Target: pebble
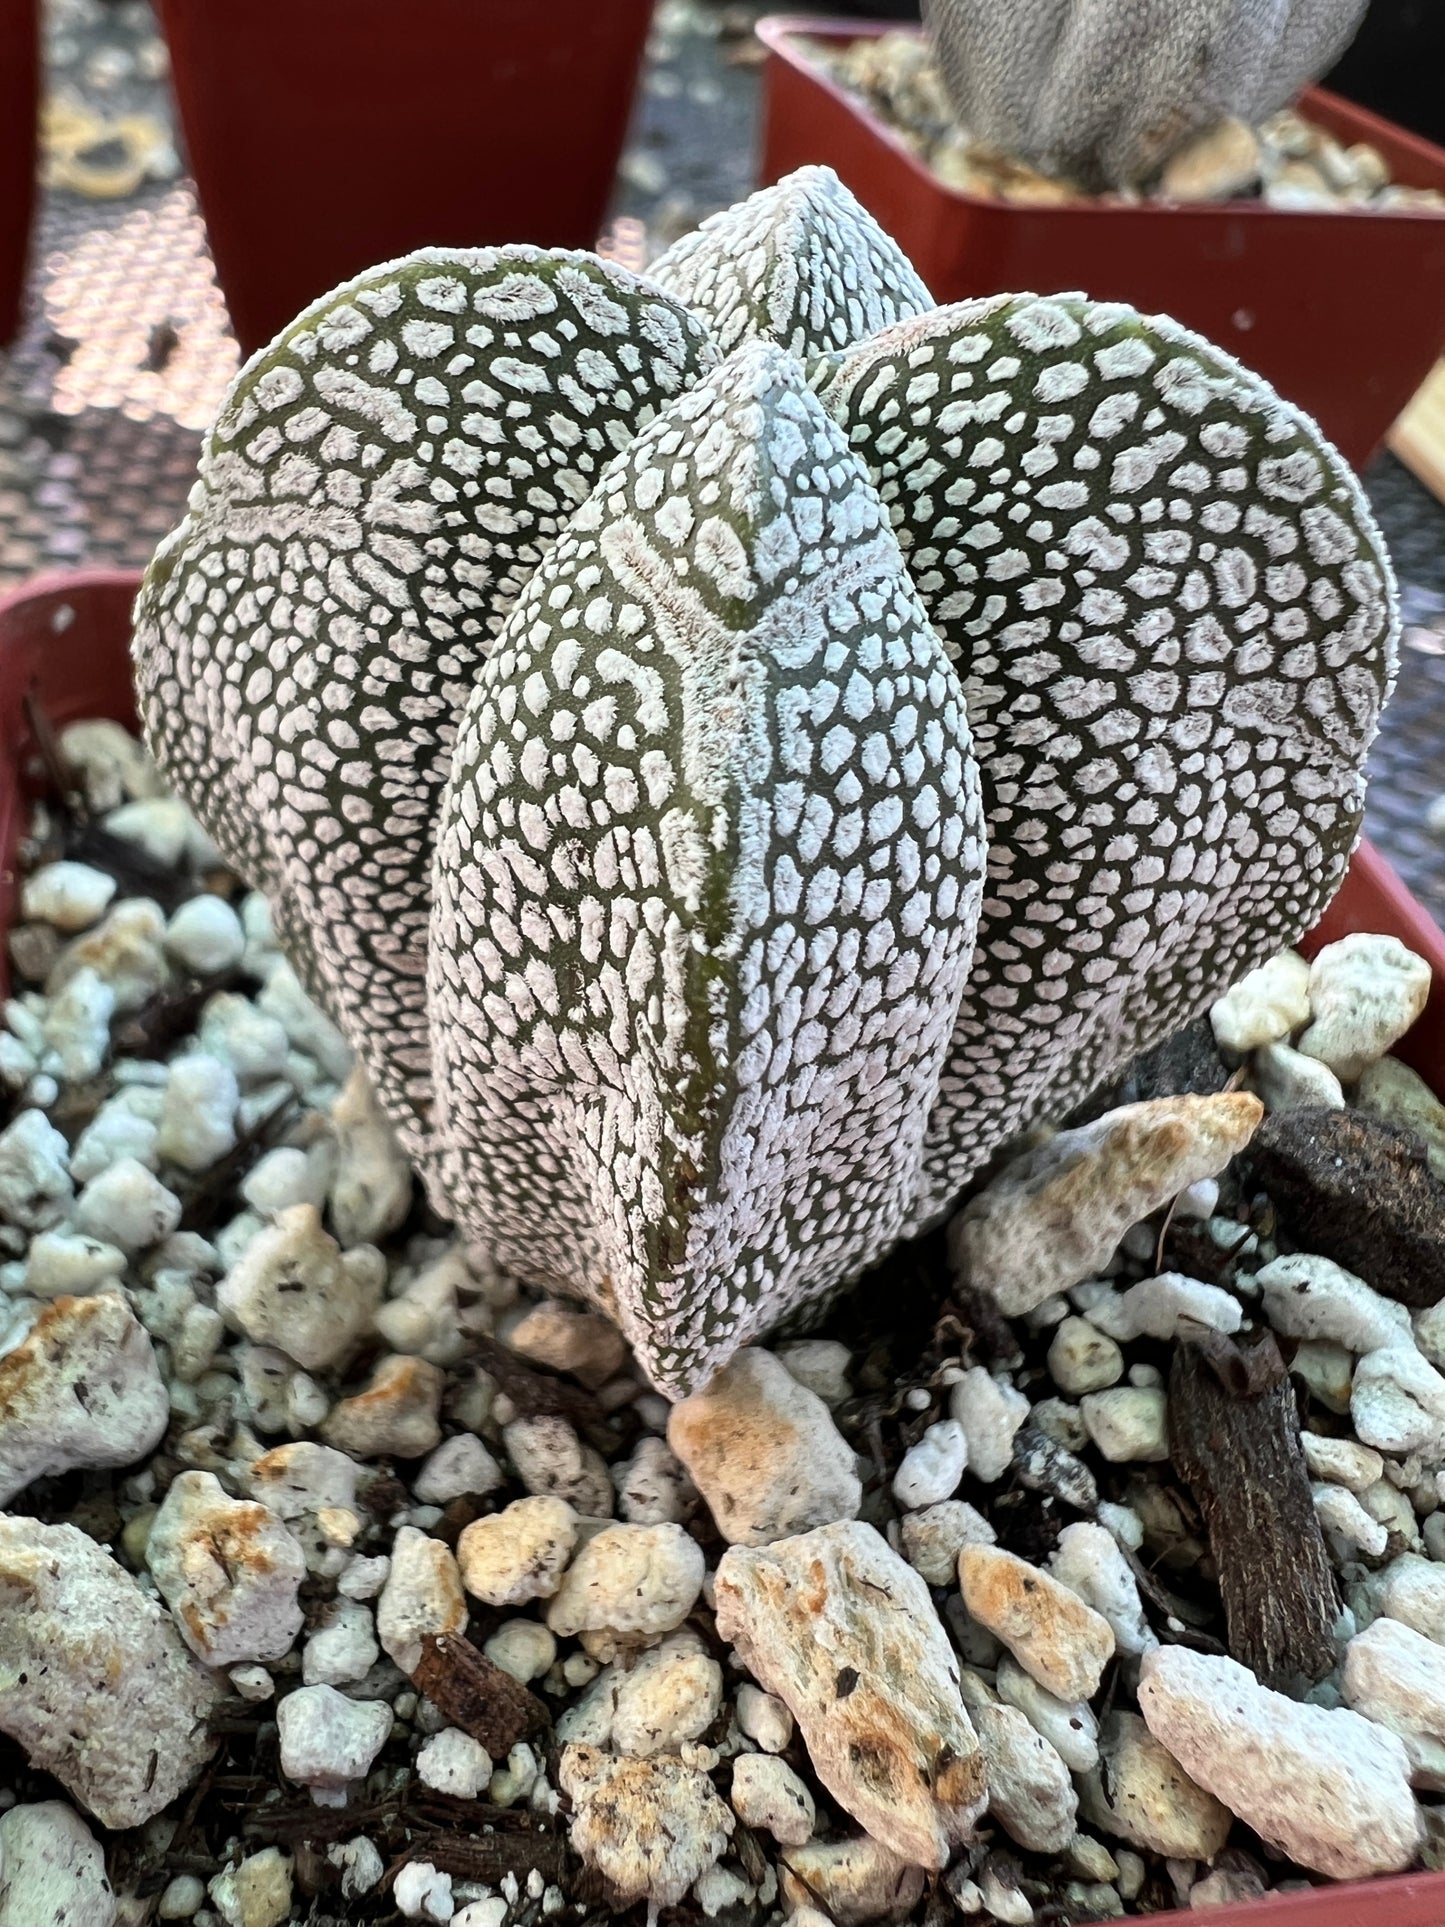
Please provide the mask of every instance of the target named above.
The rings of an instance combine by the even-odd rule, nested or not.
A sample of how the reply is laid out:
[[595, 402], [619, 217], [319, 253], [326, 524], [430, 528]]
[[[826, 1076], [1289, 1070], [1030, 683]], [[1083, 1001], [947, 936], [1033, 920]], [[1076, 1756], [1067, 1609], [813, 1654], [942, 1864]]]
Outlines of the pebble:
[[246, 1090], [281, 1077], [286, 1069], [290, 1044], [284, 1027], [275, 1017], [258, 1010], [251, 1000], [235, 993], [223, 992], [210, 997], [203, 1009], [196, 1037], [201, 1050], [230, 1064], [241, 1086]]
[[893, 1496], [904, 1510], [913, 1511], [936, 1505], [950, 1498], [960, 1484], [968, 1462], [968, 1446], [963, 1427], [956, 1419], [932, 1424], [903, 1457], [892, 1483]]
[[723, 1671], [694, 1632], [685, 1629], [669, 1634], [660, 1645], [638, 1656], [629, 1669], [617, 1671], [610, 1743], [612, 1751], [632, 1757], [651, 1757], [660, 1753], [677, 1753], [686, 1742], [700, 1739], [716, 1719], [723, 1703]]
[[182, 904], [173, 915], [165, 933], [164, 942], [167, 953], [182, 969], [200, 977], [218, 976], [239, 966], [247, 940], [240, 919], [228, 903], [216, 895], [202, 893]]
[[1310, 963], [1293, 951], [1284, 951], [1244, 977], [1210, 1007], [1209, 1018], [1218, 1046], [1242, 1057], [1258, 1048], [1287, 1039], [1310, 1021]]
[[1057, 1327], [1049, 1349], [1047, 1362], [1051, 1377], [1062, 1392], [1075, 1396], [1105, 1389], [1117, 1383], [1124, 1373], [1123, 1355], [1118, 1344], [1085, 1318], [1068, 1315]]
[[847, 1347], [837, 1340], [804, 1339], [778, 1345], [775, 1354], [795, 1379], [823, 1400], [831, 1412], [852, 1396], [849, 1374], [851, 1355]]
[[514, 1419], [503, 1427], [502, 1439], [524, 1490], [533, 1495], [554, 1497], [569, 1503], [580, 1516], [609, 1518], [613, 1510], [614, 1492], [609, 1468], [599, 1452], [582, 1441], [569, 1421], [557, 1414]]
[[131, 1157], [153, 1171], [159, 1164], [157, 1145], [159, 1119], [165, 1091], [141, 1086], [124, 1089], [102, 1104], [92, 1120], [78, 1136], [70, 1158], [71, 1179], [83, 1186], [119, 1159]]
[[1301, 1432], [1300, 1438], [1307, 1469], [1313, 1479], [1332, 1482], [1358, 1494], [1377, 1482], [1384, 1474], [1384, 1460], [1379, 1453], [1351, 1439], [1327, 1437], [1308, 1430]]
[[1054, 1854], [1063, 1851], [1075, 1834], [1078, 1799], [1065, 1762], [1022, 1712], [1010, 1706], [995, 1704], [980, 1708], [972, 1715], [986, 1762], [990, 1813], [1017, 1843], [1032, 1852]]
[[676, 1906], [696, 1881], [722, 1858], [734, 1829], [733, 1815], [715, 1791], [706, 1774], [675, 1759], [616, 1759], [588, 1746], [573, 1743], [563, 1748], [558, 1783], [573, 1803], [571, 1844], [587, 1864], [597, 1867], [623, 1899], [646, 1898], [663, 1906]]
[[959, 1581], [967, 1611], [1009, 1649], [1015, 1659], [1037, 1682], [1061, 1700], [1089, 1700], [1098, 1689], [1104, 1668], [1115, 1651], [1115, 1636], [1107, 1621], [1051, 1575], [1000, 1548], [974, 1545], [965, 1547], [959, 1557]]
[[1087, 1772], [1098, 1763], [1098, 1720], [1086, 1701], [1065, 1702], [1039, 1684], [1007, 1651], [999, 1657], [995, 1681], [999, 1701], [1018, 1709], [1059, 1754], [1072, 1773]]
[[334, 1405], [322, 1429], [327, 1442], [357, 1459], [387, 1456], [413, 1460], [430, 1452], [440, 1443], [439, 1409], [446, 1378], [440, 1369], [418, 1358], [394, 1355], [384, 1356], [374, 1367], [367, 1389]]
[[105, 1826], [121, 1829], [140, 1825], [162, 1811], [194, 1779], [214, 1749], [207, 1722], [220, 1697], [212, 1676], [188, 1653], [170, 1617], [94, 1540], [70, 1525], [46, 1525], [28, 1517], [0, 1517], [0, 1729], [18, 1742], [36, 1771], [50, 1773]]
[[702, 1548], [682, 1527], [671, 1524], [650, 1527], [615, 1523], [600, 1530], [580, 1547], [547, 1608], [546, 1623], [559, 1638], [583, 1635], [583, 1643], [595, 1658], [610, 1659], [620, 1650], [649, 1644], [679, 1626], [691, 1611], [701, 1593], [705, 1569]]
[[1416, 1134], [1424, 1144], [1435, 1176], [1445, 1180], [1445, 1105], [1415, 1071], [1394, 1057], [1386, 1056], [1368, 1067], [1357, 1084], [1354, 1101], [1358, 1110]]
[[130, 1465], [152, 1450], [164, 1434], [169, 1417], [168, 1395], [149, 1336], [119, 1293], [104, 1293], [83, 1298], [61, 1297], [43, 1307], [23, 1339], [0, 1357], [0, 1505], [6, 1504], [35, 1480], [76, 1469], [95, 1470]]
[[405, 1918], [427, 1921], [443, 1927], [455, 1917], [451, 1875], [439, 1871], [433, 1863], [423, 1860], [412, 1860], [402, 1866], [393, 1885], [393, 1898], [397, 1908]]
[[470, 1433], [461, 1433], [444, 1441], [427, 1460], [413, 1481], [412, 1490], [417, 1499], [425, 1503], [445, 1506], [454, 1500], [466, 1496], [483, 1497], [505, 1484], [505, 1474], [481, 1439]]
[[116, 1011], [124, 1016], [136, 1013], [170, 981], [170, 968], [163, 946], [166, 919], [157, 904], [147, 899], [129, 898], [117, 904], [97, 927], [73, 939], [61, 952], [45, 982], [46, 995], [56, 997], [78, 971], [88, 968], [113, 991]]
[[391, 1707], [382, 1701], [351, 1699], [329, 1685], [303, 1686], [282, 1698], [277, 1707], [282, 1772], [291, 1782], [308, 1787], [316, 1804], [335, 1808], [345, 1805], [350, 1784], [365, 1777], [390, 1734], [393, 1718]]
[[1419, 1848], [1419, 1823], [1405, 1748], [1395, 1736], [1350, 1711], [1299, 1704], [1262, 1686], [1247, 1669], [1230, 1660], [1171, 1646], [1157, 1649], [1142, 1660], [1138, 1701], [1152, 1733], [1202, 1786], [1213, 1792], [1270, 1846], [1307, 1868], [1337, 1879], [1353, 1879], [1407, 1868]]
[[292, 1861], [273, 1845], [243, 1859], [238, 1865], [226, 1869], [208, 1883], [211, 1901], [227, 1927], [280, 1927], [290, 1916], [292, 1900]]
[[274, 1223], [259, 1231], [216, 1289], [217, 1304], [231, 1322], [255, 1342], [278, 1346], [307, 1371], [328, 1369], [343, 1362], [368, 1330], [386, 1278], [386, 1262], [376, 1247], [364, 1245], [345, 1251], [325, 1232], [315, 1205], [299, 1203], [279, 1213]]
[[1349, 1410], [1359, 1440], [1389, 1455], [1402, 1455], [1427, 1447], [1436, 1455], [1445, 1452], [1445, 1379], [1412, 1345], [1399, 1344], [1367, 1353], [1356, 1366]]
[[739, 1730], [766, 1753], [782, 1753], [790, 1745], [794, 1729], [793, 1718], [783, 1701], [749, 1682], [744, 1682], [737, 1689], [736, 1714]]
[[1081, 1806], [1086, 1818], [1106, 1832], [1145, 1851], [1182, 1861], [1211, 1860], [1222, 1850], [1232, 1826], [1231, 1812], [1215, 1795], [1192, 1779], [1173, 1755], [1151, 1733], [1144, 1720], [1134, 1713], [1118, 1712], [1107, 1718], [1100, 1736], [1100, 1766], [1081, 1781]]
[[313, 1059], [324, 1076], [340, 1084], [350, 1075], [353, 1054], [339, 1030], [320, 1010], [305, 992], [292, 967], [283, 961], [270, 970], [256, 1004], [261, 1013], [275, 1018], [283, 1027], [293, 1049]]
[[113, 1244], [133, 1255], [160, 1243], [178, 1228], [182, 1214], [181, 1200], [134, 1157], [123, 1157], [89, 1181], [80, 1196], [76, 1213], [76, 1228], [82, 1233]]
[[416, 1762], [417, 1775], [427, 1787], [454, 1798], [475, 1799], [486, 1791], [492, 1776], [492, 1760], [478, 1741], [458, 1728], [449, 1727], [429, 1737], [419, 1750]]
[[1348, 1642], [1341, 1674], [1341, 1687], [1346, 1705], [1397, 1735], [1410, 1753], [1417, 1785], [1422, 1754], [1427, 1766], [1425, 1784], [1437, 1781], [1445, 1739], [1445, 1647], [1391, 1617], [1381, 1617]]
[[[274, 1219], [282, 1212], [294, 1206], [308, 1205], [319, 1211], [325, 1202], [330, 1180], [331, 1159], [293, 1146], [282, 1146], [265, 1153], [254, 1166], [240, 1187], [244, 1202], [261, 1217]], [[326, 1151], [330, 1146], [317, 1146], [317, 1150]]]
[[1003, 1378], [995, 1377], [981, 1366], [967, 1369], [950, 1391], [950, 1413], [965, 1435], [968, 1467], [973, 1477], [985, 1483], [995, 1483], [1010, 1468], [1014, 1455], [1015, 1438], [1029, 1416], [1029, 1400]]
[[531, 1307], [506, 1335], [510, 1349], [553, 1370], [570, 1374], [592, 1389], [602, 1386], [622, 1369], [628, 1358], [627, 1343], [613, 1323], [602, 1315], [549, 1299]]
[[1147, 1623], [1135, 1575], [1113, 1535], [1104, 1526], [1089, 1522], [1075, 1522], [1063, 1528], [1049, 1562], [1053, 1575], [1108, 1621], [1115, 1637], [1117, 1650], [1126, 1657], [1138, 1657], [1159, 1642]]
[[838, 1927], [860, 1927], [875, 1920], [900, 1921], [908, 1917], [921, 1899], [926, 1877], [923, 1869], [912, 1865], [866, 1833], [855, 1838], [823, 1842], [814, 1840], [798, 1847], [784, 1847], [781, 1886], [785, 1902], [793, 1909], [790, 1918], [795, 1927], [806, 1910], [826, 1908], [814, 1918], [833, 1922]]
[[49, 1005], [43, 1028], [47, 1050], [41, 1064], [66, 1084], [87, 1083], [98, 1075], [110, 1051], [110, 1023], [115, 1010], [114, 992], [89, 968], [78, 971]]
[[557, 1640], [550, 1631], [536, 1620], [516, 1618], [504, 1622], [486, 1641], [483, 1649], [487, 1658], [521, 1684], [526, 1685], [546, 1674], [557, 1657]]
[[410, 1526], [400, 1527], [391, 1548], [389, 1573], [377, 1606], [377, 1634], [384, 1651], [405, 1674], [413, 1674], [422, 1658], [422, 1639], [429, 1634], [442, 1635], [460, 1633], [466, 1628], [468, 1611], [457, 1562], [447, 1545]]
[[[1025, 1425], [1016, 1437], [1013, 1471], [1019, 1484], [1027, 1489], [1042, 1492], [1077, 1510], [1092, 1511], [1099, 1501], [1097, 1483], [1090, 1469], [1068, 1449], [1062, 1446], [1034, 1425]], [[1083, 1424], [1081, 1413], [1077, 1422]]]
[[102, 871], [80, 862], [60, 861], [43, 866], [26, 878], [21, 891], [21, 915], [27, 920], [44, 922], [68, 935], [91, 927], [104, 913], [116, 893], [116, 880]]
[[48, 1300], [66, 1296], [87, 1296], [117, 1281], [126, 1269], [126, 1255], [117, 1247], [63, 1229], [38, 1234], [31, 1242], [26, 1258], [23, 1290], [32, 1297]]
[[1378, 1598], [1379, 1612], [1445, 1647], [1445, 1566], [1436, 1560], [1405, 1554], [1394, 1560], [1381, 1576]]
[[297, 1592], [307, 1573], [303, 1551], [278, 1517], [259, 1502], [232, 1500], [213, 1474], [189, 1470], [176, 1476], [151, 1526], [146, 1552], [147, 1564], [188, 1646], [204, 1663], [216, 1667], [280, 1659], [291, 1649], [304, 1620]]
[[105, 831], [138, 849], [156, 863], [171, 869], [178, 868], [192, 831], [194, 820], [184, 804], [172, 797], [158, 796], [123, 804], [106, 815], [102, 825]]
[[946, 1500], [905, 1515], [899, 1526], [903, 1555], [930, 1586], [947, 1587], [955, 1583], [958, 1557], [965, 1544], [994, 1544], [997, 1536], [993, 1528], [969, 1502]]
[[206, 1890], [204, 1883], [194, 1874], [175, 1875], [161, 1892], [156, 1907], [157, 1917], [162, 1920], [180, 1920], [192, 1918], [205, 1902]]
[[303, 1655], [302, 1678], [305, 1685], [322, 1684], [342, 1686], [364, 1680], [381, 1655], [372, 1615], [364, 1604], [343, 1595], [324, 1606], [307, 1639]]
[[723, 1556], [715, 1581], [717, 1628], [758, 1681], [786, 1704], [800, 1727], [812, 1766], [827, 1790], [873, 1837], [917, 1866], [942, 1868], [970, 1834], [987, 1801], [983, 1759], [960, 1696], [958, 1665], [923, 1581], [870, 1525], [842, 1521], [758, 1549], [734, 1546]]
[[1232, 1293], [1179, 1273], [1169, 1272], [1141, 1280], [1124, 1291], [1089, 1307], [1089, 1317], [1114, 1339], [1125, 1343], [1144, 1336], [1168, 1343], [1178, 1337], [1180, 1321], [1189, 1321], [1229, 1335], [1239, 1331], [1243, 1318], [1242, 1306]]
[[681, 1463], [661, 1438], [646, 1436], [639, 1439], [631, 1459], [612, 1465], [611, 1474], [617, 1494], [617, 1509], [624, 1520], [639, 1524], [684, 1523], [694, 1510], [698, 1495]]
[[1253, 1055], [1250, 1068], [1251, 1084], [1270, 1113], [1316, 1108], [1343, 1109], [1345, 1104], [1344, 1092], [1339, 1080], [1327, 1065], [1282, 1043], [1267, 1045]]
[[104, 1851], [80, 1815], [62, 1801], [48, 1800], [36, 1803], [14, 1805], [0, 1815], [0, 1927], [111, 1927], [117, 1915], [117, 1900], [107, 1877]]
[[1358, 1277], [1331, 1260], [1308, 1252], [1279, 1257], [1266, 1264], [1255, 1276], [1266, 1316], [1276, 1331], [1293, 1338], [1329, 1341], [1359, 1355], [1408, 1340], [1411, 1329], [1409, 1314], [1401, 1305], [1380, 1295]]
[[1353, 1083], [1413, 1025], [1423, 1009], [1430, 991], [1431, 967], [1393, 936], [1355, 933], [1322, 948], [1313, 961], [1310, 974], [1310, 1001], [1314, 1019], [1299, 1041], [1301, 1051], [1326, 1063], [1345, 1084]]
[[1105, 1271], [1123, 1234], [1190, 1185], [1217, 1175], [1249, 1142], [1264, 1112], [1258, 1098], [1240, 1093], [1160, 1098], [1113, 1110], [1088, 1125], [1063, 1132], [1009, 1164], [950, 1226], [950, 1248], [966, 1282], [991, 1292], [1005, 1315], [1021, 1316], [1049, 1298]]
[[772, 1353], [753, 1346], [741, 1351], [704, 1391], [674, 1405], [668, 1424], [668, 1443], [706, 1501], [721, 1534], [732, 1545], [761, 1546], [829, 1523], [856, 1518], [863, 1497], [854, 1453], [838, 1431], [825, 1402], [799, 1382]]
[[61, 750], [67, 765], [79, 780], [89, 809], [98, 816], [110, 813], [125, 802], [157, 795], [160, 785], [159, 772], [134, 734], [110, 719], [88, 719], [67, 725], [61, 732]]
[[68, 1168], [70, 1149], [65, 1137], [51, 1125], [42, 1110], [25, 1108], [0, 1136], [0, 1220], [26, 1231], [41, 1232], [54, 1226], [67, 1216], [74, 1188]]
[[811, 1838], [816, 1824], [816, 1807], [804, 1782], [786, 1762], [768, 1752], [741, 1754], [733, 1764], [730, 1800], [736, 1814], [749, 1827], [769, 1832], [781, 1845], [801, 1846]]
[[1084, 1422], [1095, 1446], [1110, 1463], [1161, 1462], [1169, 1458], [1167, 1396], [1160, 1388], [1127, 1386], [1087, 1395], [1080, 1402]]
[[269, 1506], [288, 1526], [305, 1551], [309, 1570], [336, 1572], [344, 1562], [325, 1539], [320, 1529], [320, 1515], [349, 1512], [355, 1507], [360, 1467], [346, 1454], [311, 1441], [297, 1441], [264, 1454], [251, 1464], [247, 1477], [252, 1496]]
[[1383, 1556], [1387, 1548], [1389, 1535], [1385, 1527], [1374, 1520], [1355, 1495], [1342, 1487], [1328, 1484], [1317, 1484], [1312, 1487], [1313, 1505], [1322, 1526], [1344, 1550], [1345, 1558], [1358, 1551], [1374, 1559]]
[[1422, 1143], [1409, 1132], [1354, 1111], [1311, 1110], [1270, 1117], [1252, 1148], [1253, 1163], [1285, 1229], [1299, 1242], [1345, 1266], [1380, 1293], [1410, 1306], [1427, 1307], [1445, 1298], [1445, 1182], [1434, 1174]]
[[331, 1219], [341, 1245], [347, 1247], [374, 1245], [402, 1225], [410, 1209], [413, 1185], [412, 1167], [377, 1101], [362, 1067], [354, 1067], [330, 1112], [337, 1150], [337, 1163], [330, 1196]]
[[194, 1175], [221, 1161], [236, 1145], [236, 1115], [241, 1093], [233, 1069], [221, 1060], [200, 1052], [175, 1058], [170, 1066], [156, 1144], [159, 1157]]
[[539, 1494], [515, 1501], [500, 1512], [474, 1521], [462, 1531], [456, 1551], [465, 1589], [484, 1603], [498, 1608], [554, 1596], [570, 1561], [577, 1541], [577, 1514], [566, 1501]]

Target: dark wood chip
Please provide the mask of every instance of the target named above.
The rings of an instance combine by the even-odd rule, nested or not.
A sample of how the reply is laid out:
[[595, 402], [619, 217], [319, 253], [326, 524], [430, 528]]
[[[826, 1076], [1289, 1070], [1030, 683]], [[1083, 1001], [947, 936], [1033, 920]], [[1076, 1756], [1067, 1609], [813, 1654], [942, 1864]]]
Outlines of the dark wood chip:
[[449, 1723], [472, 1735], [494, 1759], [504, 1758], [521, 1738], [551, 1723], [546, 1705], [460, 1635], [428, 1635], [423, 1641], [422, 1658], [411, 1676], [414, 1686], [437, 1706]]

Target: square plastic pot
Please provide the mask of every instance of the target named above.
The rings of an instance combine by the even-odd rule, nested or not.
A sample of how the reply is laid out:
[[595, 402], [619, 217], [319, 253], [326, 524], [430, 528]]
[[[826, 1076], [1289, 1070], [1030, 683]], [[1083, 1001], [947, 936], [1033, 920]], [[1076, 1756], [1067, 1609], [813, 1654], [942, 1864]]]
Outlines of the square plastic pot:
[[365, 268], [425, 246], [477, 247], [515, 242], [590, 249], [601, 229], [626, 130], [654, 0], [392, 0], [160, 0], [188, 157], [235, 331], [246, 354], [264, 345], [311, 301]]
[[22, 313], [37, 179], [38, 49], [38, 0], [0, 0], [0, 348], [10, 344], [18, 330]]
[[[128, 649], [131, 605], [141, 578], [130, 572], [80, 572], [45, 576], [0, 599], [0, 992], [8, 993], [8, 950], [3, 940], [15, 916], [17, 889], [16, 855], [31, 800], [45, 788], [24, 701], [30, 694], [56, 727], [86, 717], [105, 717], [134, 726]], [[1398, 1053], [1445, 1093], [1445, 936], [1370, 845], [1362, 843], [1338, 899], [1303, 947], [1309, 952], [1352, 931], [1391, 932], [1430, 963], [1435, 974], [1430, 1003]], [[1445, 1873], [1312, 1889], [1308, 1892], [1209, 1912], [1210, 1927], [1445, 1927]], [[1151, 1927], [1184, 1927], [1198, 1915], [1150, 1915]]]
[[[1210, 206], [1106, 205], [1018, 206], [981, 198], [946, 186], [903, 140], [815, 63], [806, 41], [838, 47], [897, 28], [798, 16], [771, 16], [757, 28], [768, 50], [762, 177], [769, 183], [808, 163], [827, 163], [904, 249], [939, 303], [1004, 292], [1083, 292], [1096, 299], [1127, 301], [1146, 313], [1165, 312], [1222, 346], [1314, 417], [1351, 463], [1362, 469], [1445, 348], [1445, 211], [1290, 211], [1250, 200]], [[1445, 190], [1445, 151], [1338, 97], [1314, 89], [1304, 100], [1304, 112], [1344, 142], [1367, 141], [1380, 150], [1400, 184]]]

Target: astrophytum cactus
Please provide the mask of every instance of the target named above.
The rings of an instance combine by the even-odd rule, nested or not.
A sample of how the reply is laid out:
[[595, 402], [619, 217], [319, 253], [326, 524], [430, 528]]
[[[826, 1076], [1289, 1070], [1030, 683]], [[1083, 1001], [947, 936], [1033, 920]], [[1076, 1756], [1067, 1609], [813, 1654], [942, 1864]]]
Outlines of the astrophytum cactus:
[[1045, 171], [1071, 178], [1089, 190], [1146, 185], [1181, 144], [1232, 117], [1254, 125], [1294, 100], [1349, 45], [1368, 0], [923, 0], [952, 105], [969, 133]]
[[441, 1207], [495, 1263], [615, 1315], [661, 1390], [688, 1393], [744, 1342], [858, 1275], [904, 1233], [934, 1223], [1003, 1142], [1069, 1105], [1307, 927], [1336, 889], [1362, 817], [1362, 764], [1394, 666], [1391, 577], [1357, 483], [1306, 421], [1224, 356], [1170, 323], [1075, 298], [1003, 297], [936, 311], [900, 254], [825, 171], [809, 170], [710, 223], [639, 278], [594, 258], [519, 250], [426, 253], [373, 270], [317, 304], [239, 375], [208, 446], [186, 523], [158, 551], [136, 611], [138, 686], [150, 743], [231, 861], [270, 893], [299, 971], [353, 1041]]

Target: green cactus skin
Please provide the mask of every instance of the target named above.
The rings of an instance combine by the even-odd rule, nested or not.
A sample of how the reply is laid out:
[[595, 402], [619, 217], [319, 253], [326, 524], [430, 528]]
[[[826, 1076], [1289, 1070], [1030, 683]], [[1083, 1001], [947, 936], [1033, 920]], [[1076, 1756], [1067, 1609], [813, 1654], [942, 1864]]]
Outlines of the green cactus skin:
[[1233, 116], [1253, 125], [1294, 100], [1347, 47], [1366, 9], [1366, 0], [924, 0], [924, 16], [935, 43], [945, 84], [961, 123], [975, 137], [1091, 191], [1146, 185], [1180, 145]]
[[853, 1279], [905, 1231], [933, 1223], [1010, 1137], [1057, 1114], [1309, 926], [1337, 887], [1361, 821], [1363, 760], [1393, 675], [1397, 629], [1391, 573], [1358, 484], [1313, 427], [1248, 373], [1174, 324], [1075, 297], [1014, 296], [932, 311], [906, 262], [825, 170], [809, 169], [678, 244], [650, 284], [579, 256], [431, 254], [376, 270], [319, 304], [241, 374], [210, 444], [187, 522], [159, 551], [138, 606], [135, 652], [151, 747], [233, 862], [275, 896], [297, 965], [360, 1051], [443, 1208], [495, 1263], [609, 1310], [669, 1396], [697, 1390], [741, 1344]]

